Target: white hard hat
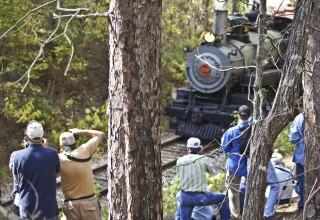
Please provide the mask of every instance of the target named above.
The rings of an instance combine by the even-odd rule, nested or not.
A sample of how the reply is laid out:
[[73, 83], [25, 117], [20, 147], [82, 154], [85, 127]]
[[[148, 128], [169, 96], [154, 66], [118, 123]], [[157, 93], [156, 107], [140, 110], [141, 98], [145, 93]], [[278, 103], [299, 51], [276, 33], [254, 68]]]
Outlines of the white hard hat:
[[27, 126], [27, 130], [26, 133], [30, 140], [37, 142], [41, 141], [44, 134], [43, 128], [41, 124], [35, 120], [33, 120], [29, 122]]
[[282, 164], [282, 162], [283, 156], [279, 153], [275, 152], [272, 154], [271, 161], [273, 165]]
[[201, 145], [201, 141], [197, 138], [192, 137], [188, 139], [187, 143], [187, 147], [192, 148], [198, 148], [202, 147]]

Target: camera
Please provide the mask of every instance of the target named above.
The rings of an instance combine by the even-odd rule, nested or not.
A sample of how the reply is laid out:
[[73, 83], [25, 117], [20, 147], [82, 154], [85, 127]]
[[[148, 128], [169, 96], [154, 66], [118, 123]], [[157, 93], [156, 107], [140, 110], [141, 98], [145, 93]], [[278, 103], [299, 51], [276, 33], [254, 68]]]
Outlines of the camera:
[[73, 134], [76, 141], [79, 139], [79, 135], [74, 133]]

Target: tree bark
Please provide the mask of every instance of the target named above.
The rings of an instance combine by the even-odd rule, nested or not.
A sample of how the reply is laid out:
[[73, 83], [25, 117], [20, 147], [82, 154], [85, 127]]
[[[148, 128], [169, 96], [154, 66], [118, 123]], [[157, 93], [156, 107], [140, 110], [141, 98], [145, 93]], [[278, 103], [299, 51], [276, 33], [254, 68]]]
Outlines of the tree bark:
[[[305, 209], [303, 219], [320, 219], [320, 193], [315, 193], [320, 186], [319, 182], [320, 178], [319, 165], [320, 167], [320, 151], [319, 153], [320, 133], [320, 90], [319, 86], [320, 82], [320, 31], [319, 33], [320, 19], [319, 15], [320, 11], [320, 2], [312, 0], [309, 4], [314, 4], [312, 8], [313, 8], [311, 21], [309, 26], [310, 34], [308, 45], [310, 45], [309, 51], [307, 54], [308, 65], [306, 66], [306, 70], [303, 75], [304, 98], [305, 128], [305, 171], [306, 172], [305, 177]], [[314, 192], [315, 196], [311, 196]]]
[[110, 34], [110, 67], [108, 116], [109, 114], [108, 153], [108, 198], [109, 219], [162, 219], [162, 184], [160, 138], [160, 87], [159, 83], [160, 75], [160, 50], [161, 28], [161, 1], [146, 1], [140, 0], [134, 1], [118, 0], [112, 0], [109, 8]]
[[232, 3], [232, 14], [234, 14], [234, 13], [239, 11], [238, 8], [238, 4], [239, 4], [238, 0], [233, 0]]
[[294, 109], [294, 101], [299, 96], [301, 89], [301, 77], [304, 66], [304, 55], [307, 50], [307, 46], [308, 28], [307, 24], [310, 19], [312, 9], [310, 1], [301, 1], [296, 7], [295, 12], [296, 12], [293, 23], [289, 43], [289, 47], [287, 51], [287, 58], [282, 71], [282, 75], [273, 106], [267, 117], [263, 120], [257, 121], [255, 127], [253, 135], [250, 155], [251, 159], [250, 163], [249, 174], [247, 180], [247, 186], [243, 217], [243, 219], [262, 219], [263, 211], [265, 205], [264, 194], [266, 186], [266, 178], [268, 162], [271, 156], [273, 143], [278, 135], [293, 117]]

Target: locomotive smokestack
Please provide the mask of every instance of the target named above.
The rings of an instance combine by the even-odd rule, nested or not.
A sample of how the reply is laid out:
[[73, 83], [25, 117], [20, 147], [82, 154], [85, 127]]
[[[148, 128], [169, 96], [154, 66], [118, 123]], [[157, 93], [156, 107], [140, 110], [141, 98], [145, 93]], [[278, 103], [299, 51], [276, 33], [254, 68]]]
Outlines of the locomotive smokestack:
[[227, 5], [227, 0], [215, 0], [215, 7], [214, 20], [213, 33], [220, 38], [222, 43], [226, 43], [226, 39], [227, 21], [228, 14]]

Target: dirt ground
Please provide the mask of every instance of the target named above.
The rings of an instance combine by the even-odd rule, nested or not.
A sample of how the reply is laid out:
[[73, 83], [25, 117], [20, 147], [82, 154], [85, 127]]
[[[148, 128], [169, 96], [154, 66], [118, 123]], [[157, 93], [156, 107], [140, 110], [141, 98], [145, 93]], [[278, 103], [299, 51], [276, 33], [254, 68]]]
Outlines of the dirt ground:
[[297, 210], [297, 208], [298, 198], [294, 198], [291, 204], [292, 205], [286, 204], [287, 205], [282, 205], [278, 206], [277, 210], [276, 211], [277, 215], [281, 215], [283, 216], [283, 220], [301, 220], [302, 218], [302, 213], [298, 213]]

